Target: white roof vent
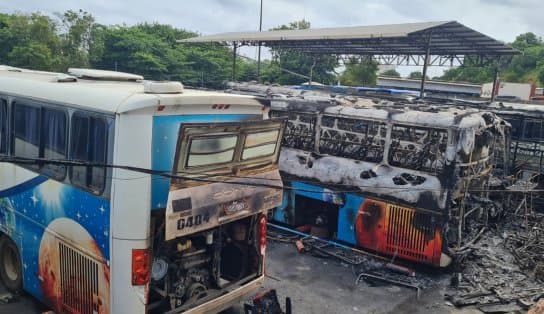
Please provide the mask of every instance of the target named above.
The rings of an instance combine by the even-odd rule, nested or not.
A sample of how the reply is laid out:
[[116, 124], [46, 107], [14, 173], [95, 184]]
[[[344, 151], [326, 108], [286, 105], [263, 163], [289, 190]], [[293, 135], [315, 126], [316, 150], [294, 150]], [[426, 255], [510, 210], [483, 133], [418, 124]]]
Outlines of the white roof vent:
[[144, 80], [143, 76], [129, 73], [113, 71], [101, 70], [90, 69], [80, 68], [69, 68], [68, 71], [69, 74], [83, 79], [105, 80], [116, 81], [135, 81]]
[[182, 83], [174, 81], [144, 81], [144, 93], [163, 94], [174, 94], [183, 92], [183, 87]]

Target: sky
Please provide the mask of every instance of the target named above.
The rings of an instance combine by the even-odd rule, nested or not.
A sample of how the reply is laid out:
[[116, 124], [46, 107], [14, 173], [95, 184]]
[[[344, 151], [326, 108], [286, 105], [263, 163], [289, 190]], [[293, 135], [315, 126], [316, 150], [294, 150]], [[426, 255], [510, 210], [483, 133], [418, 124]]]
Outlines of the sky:
[[[494, 38], [506, 42], [512, 42], [518, 34], [532, 32], [544, 37], [544, 0], [538, 0], [412, 0], [408, 1], [388, 0], [263, 0], [263, 30], [298, 20], [305, 19], [311, 22], [312, 28], [386, 24], [414, 22], [441, 21], [455, 20]], [[131, 25], [143, 22], [156, 22], [170, 25], [203, 34], [210, 34], [233, 31], [258, 30], [260, 0], [198, 0], [194, 1], [172, 0], [153, 1], [139, 0], [122, 1], [112, 0], [80, 0], [76, 1], [64, 0], [45, 1], [41, 0], [0, 0], [0, 11], [6, 13], [20, 12], [25, 13], [38, 11], [45, 14], [82, 9], [92, 14], [98, 22], [106, 25], [121, 24]], [[252, 58], [256, 58], [256, 49], [246, 49], [242, 52]], [[397, 69], [403, 74], [414, 69], [410, 67]], [[439, 74], [441, 69], [431, 68], [430, 75]]]

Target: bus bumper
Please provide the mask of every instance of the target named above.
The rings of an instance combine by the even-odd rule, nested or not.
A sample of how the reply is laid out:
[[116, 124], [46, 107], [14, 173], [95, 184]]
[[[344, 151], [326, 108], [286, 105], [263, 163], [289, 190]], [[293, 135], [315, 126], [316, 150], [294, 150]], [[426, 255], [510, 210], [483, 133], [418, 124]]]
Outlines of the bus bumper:
[[234, 305], [238, 304], [249, 295], [255, 293], [264, 283], [264, 274], [258, 278], [219, 297], [202, 304], [194, 308], [188, 310], [182, 313], [196, 314], [199, 313], [217, 313], [226, 309]]

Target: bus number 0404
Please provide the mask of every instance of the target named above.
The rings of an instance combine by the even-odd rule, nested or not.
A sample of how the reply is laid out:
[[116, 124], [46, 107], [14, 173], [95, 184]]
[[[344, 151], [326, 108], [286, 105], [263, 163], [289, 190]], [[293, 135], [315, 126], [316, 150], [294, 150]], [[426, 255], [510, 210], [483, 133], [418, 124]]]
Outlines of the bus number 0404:
[[177, 227], [179, 231], [185, 228], [190, 228], [194, 226], [198, 226], [204, 223], [208, 223], [210, 219], [210, 217], [208, 213], [204, 214], [200, 214], [183, 218], [180, 218], [177, 223]]

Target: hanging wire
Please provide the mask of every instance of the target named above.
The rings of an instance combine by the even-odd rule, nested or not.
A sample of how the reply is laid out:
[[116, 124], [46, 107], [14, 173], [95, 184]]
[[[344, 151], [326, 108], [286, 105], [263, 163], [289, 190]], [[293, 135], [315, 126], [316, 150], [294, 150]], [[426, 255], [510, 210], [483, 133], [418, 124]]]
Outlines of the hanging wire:
[[[41, 164], [45, 163], [58, 165], [115, 168], [158, 176], [158, 178], [152, 178], [152, 180], [161, 179], [178, 179], [209, 183], [222, 183], [226, 184], [251, 186], [312, 193], [329, 194], [351, 193], [355, 194], [364, 192], [360, 189], [379, 189], [403, 191], [444, 191], [444, 188], [427, 188], [408, 186], [397, 186], [357, 185], [334, 183], [328, 183], [327, 186], [332, 187], [351, 187], [355, 189], [341, 189], [333, 191], [318, 191], [311, 189], [297, 188], [270, 183], [262, 183], [263, 181], [276, 182], [291, 182], [314, 183], [317, 181], [312, 181], [286, 178], [281, 180], [272, 178], [263, 178], [243, 176], [237, 176], [229, 174], [210, 174], [202, 173], [198, 174], [179, 172], [171, 173], [173, 172], [164, 171], [132, 166], [107, 164], [103, 163], [96, 163], [85, 161], [57, 159], [32, 158], [8, 156], [0, 156], [0, 162], [6, 162], [20, 164]], [[512, 193], [529, 192], [523, 189], [516, 190], [490, 189], [468, 189], [469, 192], [491, 192]], [[134, 178], [119, 178], [119, 180], [134, 180], [146, 178], [147, 177], [138, 177]], [[530, 192], [544, 192], [544, 189], [534, 189]], [[242, 182], [233, 181], [235, 179], [247, 179]], [[246, 180], [257, 180], [261, 182], [249, 182]]]

